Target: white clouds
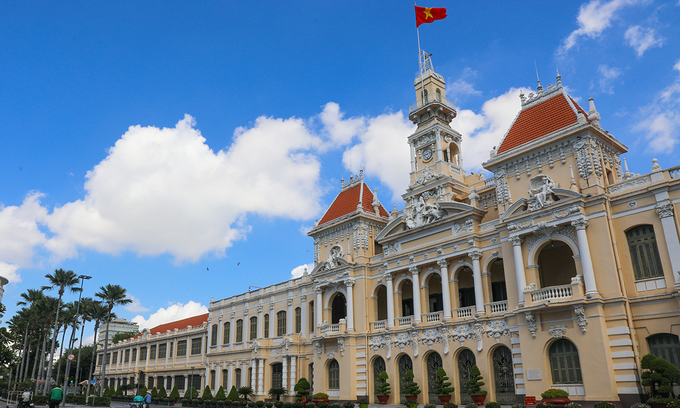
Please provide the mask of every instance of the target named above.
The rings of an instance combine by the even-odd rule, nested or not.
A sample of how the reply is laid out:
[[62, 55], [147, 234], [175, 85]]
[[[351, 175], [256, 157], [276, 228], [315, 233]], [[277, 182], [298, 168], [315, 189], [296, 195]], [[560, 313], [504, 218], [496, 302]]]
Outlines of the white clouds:
[[576, 45], [578, 41], [581, 37], [596, 38], [606, 29], [610, 27], [613, 19], [615, 19], [618, 11], [627, 6], [636, 4], [640, 2], [639, 0], [613, 0], [604, 2], [599, 0], [592, 0], [585, 4], [581, 5], [577, 18], [579, 28], [571, 33], [564, 41], [557, 54], [563, 54]]
[[461, 110], [452, 123], [452, 127], [460, 132], [463, 136], [463, 152], [464, 166], [467, 171], [482, 171], [481, 163], [489, 159], [489, 153], [493, 146], [498, 146], [503, 136], [507, 131], [521, 108], [521, 104], [519, 96], [520, 90], [527, 94], [534, 91], [528, 89], [512, 88], [505, 93], [486, 101], [483, 105], [479, 115], [470, 110]]
[[354, 136], [361, 132], [364, 127], [364, 118], [357, 118], [343, 119], [344, 112], [341, 112], [338, 104], [334, 102], [329, 102], [324, 107], [322, 112], [319, 116], [332, 142], [337, 145], [345, 145], [351, 142]]
[[18, 283], [22, 281], [21, 277], [18, 273], [19, 266], [15, 264], [9, 264], [5, 262], [0, 261], [0, 276], [5, 277], [11, 283]]
[[612, 94], [614, 93], [614, 86], [613, 82], [622, 74], [621, 70], [615, 67], [610, 68], [606, 65], [600, 65], [598, 68], [598, 73], [600, 74], [599, 83], [599, 87], [600, 91], [605, 93]]
[[400, 112], [384, 114], [367, 120], [367, 124], [364, 132], [358, 135], [359, 142], [344, 152], [343, 161], [345, 168], [350, 169], [350, 161], [362, 165], [367, 175], [376, 176], [389, 187], [395, 200], [404, 192], [409, 183], [410, 159], [407, 138], [415, 129], [414, 125], [404, 117], [401, 111]]
[[309, 274], [313, 270], [314, 266], [313, 262], [308, 264], [304, 264], [297, 267], [292, 270], [291, 273], [292, 278], [298, 278], [302, 276], [306, 269]]
[[[633, 129], [638, 132], [643, 133], [646, 141], [647, 151], [654, 153], [663, 153], [670, 154], [674, 152], [674, 148], [680, 141], [680, 75], [678, 75], [673, 83], [661, 91], [652, 103], [642, 108], [640, 112], [642, 119]], [[680, 71], [680, 60], [673, 67], [675, 70]]]
[[318, 186], [320, 164], [316, 157], [308, 153], [309, 149], [320, 145], [320, 140], [308, 131], [302, 120], [293, 118], [287, 120], [259, 117], [252, 128], [237, 128], [232, 146], [215, 154], [206, 144], [199, 130], [195, 129], [193, 119], [188, 115], [173, 128], [164, 128], [132, 126], [110, 150], [108, 157], [87, 174], [86, 193], [84, 198], [55, 209], [48, 219], [48, 225], [58, 236], [51, 243], [51, 249], [63, 257], [74, 256], [77, 247], [85, 247], [106, 253], [116, 253], [127, 249], [142, 255], [172, 254], [177, 261], [195, 261], [208, 252], [220, 254], [248, 231], [243, 218], [249, 213], [303, 219], [319, 211], [320, 190]]
[[631, 26], [625, 33], [624, 37], [628, 42], [629, 45], [636, 50], [638, 57], [641, 57], [647, 49], [655, 47], [661, 47], [663, 44], [663, 40], [661, 37], [657, 37], [656, 31], [652, 28], [644, 28], [640, 26]]
[[208, 313], [207, 307], [199, 303], [190, 300], [187, 304], [177, 303], [172, 305], [167, 308], [161, 308], [146, 319], [140, 315], [134, 317], [131, 321], [138, 323], [140, 330], [152, 328], [162, 324], [195, 316]]
[[149, 311], [150, 309], [147, 308], [142, 306], [140, 300], [128, 293], [126, 293], [126, 297], [133, 301], [130, 303], [124, 306], [124, 310], [125, 309], [131, 312], [135, 312], [136, 313]]
[[446, 92], [449, 99], [458, 99], [470, 95], [478, 96], [482, 94], [482, 92], [474, 89], [474, 84], [468, 81], [475, 77], [478, 73], [467, 66], [463, 71], [461, 77], [452, 83], [447, 86]]

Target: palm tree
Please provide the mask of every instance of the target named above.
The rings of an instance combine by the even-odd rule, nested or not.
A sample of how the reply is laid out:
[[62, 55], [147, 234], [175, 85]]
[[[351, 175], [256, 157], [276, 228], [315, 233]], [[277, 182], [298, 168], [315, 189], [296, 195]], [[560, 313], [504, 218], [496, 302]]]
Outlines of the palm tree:
[[[107, 314], [105, 335], [104, 340], [104, 347], [100, 379], [104, 379], [106, 364], [106, 358], [108, 346], [110, 315], [110, 314], [114, 306], [132, 303], [131, 299], [126, 298], [126, 290], [120, 286], [108, 284], [108, 285], [99, 288], [101, 292], [96, 293], [95, 296], [100, 298], [107, 306], [108, 314]], [[100, 396], [103, 396], [103, 387], [100, 387]]]
[[[67, 334], [69, 324], [74, 320], [74, 325], [73, 330], [75, 330], [75, 322], [76, 314], [77, 302], [71, 302], [63, 304], [65, 307], [63, 312], [60, 317], [60, 326], [63, 326], [62, 338], [60, 343], [59, 360], [57, 370], [56, 379], [56, 383], [60, 385], [61, 368], [64, 346], [65, 338], [66, 332]], [[67, 349], [70, 349], [71, 345], [67, 345]]]
[[90, 313], [91, 304], [95, 302], [92, 298], [86, 297], [82, 298], [80, 307], [81, 311], [80, 315], [82, 319], [81, 331], [79, 345], [78, 355], [76, 368], [75, 375], [76, 380], [79, 381], [80, 379], [79, 375], [81, 358], [82, 344], [84, 333], [85, 323], [92, 320]]
[[[42, 289], [29, 289], [20, 295], [23, 300], [17, 302], [17, 306], [28, 306], [27, 311], [30, 311], [32, 308], [34, 303], [38, 301], [44, 297]], [[31, 323], [31, 319], [26, 319], [22, 350], [23, 350], [21, 364], [19, 372], [20, 374], [24, 374], [24, 379], [21, 380], [25, 381], [24, 367], [27, 367], [28, 363], [27, 358], [27, 344], [29, 327]]]
[[[114, 316], [114, 314], [109, 315], [107, 306], [98, 301], [93, 301], [89, 307], [88, 313], [91, 319], [95, 321], [94, 330], [94, 342], [93, 346], [92, 357], [88, 380], [91, 380], [93, 377], [94, 367], [96, 359], [97, 343], [97, 333], [101, 323], [105, 321], [108, 317]], [[90, 382], [88, 382], [87, 395], [89, 395], [89, 390]]]
[[72, 292], [77, 292], [81, 290], [77, 285], [80, 282], [78, 276], [72, 271], [65, 271], [62, 269], [58, 269], [52, 274], [46, 274], [45, 277], [49, 280], [50, 286], [44, 286], [43, 289], [53, 289], [58, 288], [59, 295], [58, 300], [54, 323], [54, 333], [52, 337], [52, 341], [49, 356], [49, 361], [46, 379], [46, 385], [51, 377], [56, 338], [58, 333], [59, 321], [59, 312], [61, 308], [61, 300], [66, 289], [68, 289]]
[[[50, 335], [54, 334], [53, 343], [57, 333], [52, 333], [50, 326], [51, 326], [51, 319], [50, 314], [57, 310], [57, 314], [61, 306], [57, 298], [46, 296], [37, 303], [34, 311], [38, 325], [42, 332], [42, 351], [37, 355], [36, 364], [39, 362], [39, 366], [36, 379], [38, 380], [43, 379], [43, 368], [46, 361], [45, 358], [46, 355], [47, 341]], [[37, 393], [39, 388], [39, 383], [37, 380], [35, 392]], [[47, 385], [48, 381], [46, 376], [45, 386]], [[34, 373], [37, 366], [34, 364]], [[48, 367], [52, 366], [48, 363]]]

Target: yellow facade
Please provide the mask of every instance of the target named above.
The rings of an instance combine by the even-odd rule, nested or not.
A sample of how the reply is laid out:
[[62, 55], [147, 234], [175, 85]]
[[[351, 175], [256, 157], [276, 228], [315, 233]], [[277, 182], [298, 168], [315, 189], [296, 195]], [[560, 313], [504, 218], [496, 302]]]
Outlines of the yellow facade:
[[[314, 268], [302, 277], [210, 303], [206, 325], [162, 334], [151, 333], [110, 346], [111, 353], [163, 343], [202, 338], [201, 355], [120, 363], [107, 366], [108, 379], [133, 378], [140, 369], [152, 380], [151, 385], [172, 387], [166, 378], [198, 373], [202, 387], [252, 386], [258, 399], [265, 399], [271, 386], [286, 386], [292, 399], [295, 382], [303, 376], [312, 383], [314, 392], [327, 392], [333, 400], [375, 399], [375, 378], [384, 368], [392, 386], [391, 404], [401, 401], [399, 378], [411, 368], [422, 391], [418, 403], [437, 402], [431, 387], [434, 370], [442, 365], [456, 388], [453, 402], [469, 402], [464, 388], [471, 364], [476, 364], [485, 378], [488, 402], [515, 403], [553, 387], [568, 390], [571, 399], [588, 405], [608, 400], [627, 407], [641, 398], [640, 357], [650, 352], [678, 354], [680, 267], [677, 206], [680, 201], [680, 166], [663, 170], [656, 162], [648, 174], [631, 174], [619, 157], [628, 149], [602, 128], [593, 101], [586, 113], [563, 90], [559, 76], [557, 85], [522, 98], [522, 113], [545, 108], [552, 98], [563, 98], [573, 111], [574, 122], [507, 148], [518, 129], [512, 129], [484, 166], [494, 177], [465, 173], [461, 156], [463, 138], [449, 126], [457, 111], [446, 98], [443, 78], [426, 68], [415, 81], [417, 102], [410, 108], [410, 118], [419, 127], [408, 140], [411, 151], [411, 184], [404, 195], [405, 209], [387, 214], [373, 195], [367, 204], [363, 194], [370, 194], [361, 175], [342, 184], [342, 191], [321, 222], [308, 233], [314, 240]], [[359, 196], [349, 207], [354, 209], [337, 214], [336, 202]]]

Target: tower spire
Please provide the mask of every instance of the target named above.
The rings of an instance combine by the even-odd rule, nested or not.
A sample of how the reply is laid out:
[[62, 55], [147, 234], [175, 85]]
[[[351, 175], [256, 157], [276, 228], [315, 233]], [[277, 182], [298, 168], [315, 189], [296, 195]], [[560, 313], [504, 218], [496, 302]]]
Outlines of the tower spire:
[[538, 82], [537, 90], [540, 94], [543, 89], [542, 85], [541, 85], [538, 71], [537, 67], [536, 60], [534, 60], [536, 73], [537, 77], [537, 84]]

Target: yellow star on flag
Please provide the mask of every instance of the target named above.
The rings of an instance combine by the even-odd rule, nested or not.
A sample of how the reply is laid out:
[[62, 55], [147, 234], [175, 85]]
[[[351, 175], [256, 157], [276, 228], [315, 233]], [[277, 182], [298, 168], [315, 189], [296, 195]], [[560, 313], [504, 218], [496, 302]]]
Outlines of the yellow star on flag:
[[426, 8], [428, 7], [424, 8], [425, 19], [427, 20], [429, 18], [433, 18], [432, 14], [431, 13], [432, 8]]

